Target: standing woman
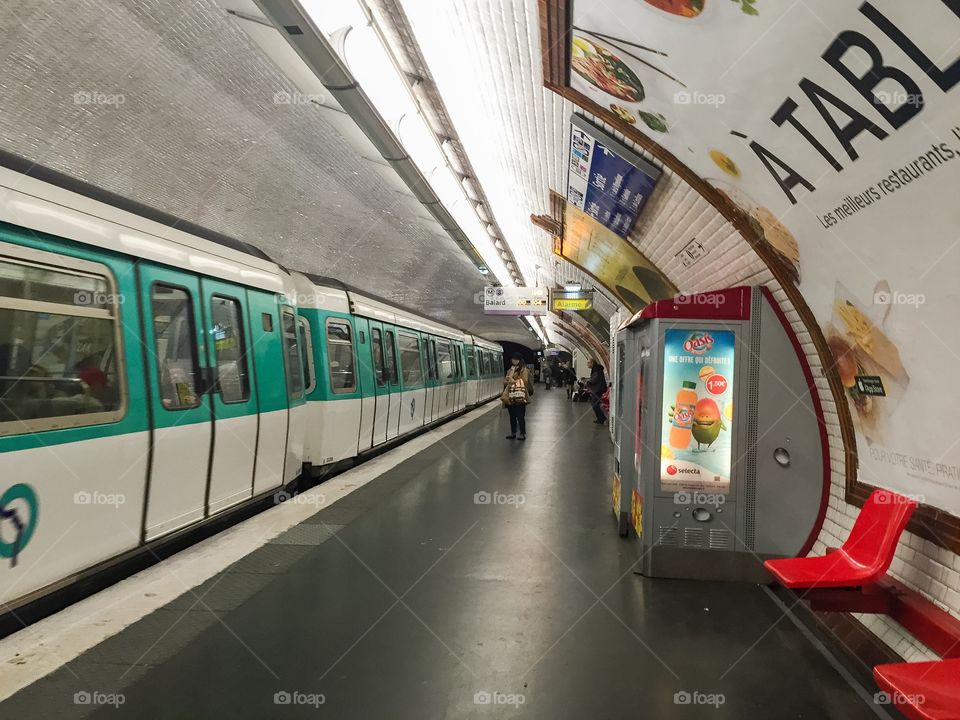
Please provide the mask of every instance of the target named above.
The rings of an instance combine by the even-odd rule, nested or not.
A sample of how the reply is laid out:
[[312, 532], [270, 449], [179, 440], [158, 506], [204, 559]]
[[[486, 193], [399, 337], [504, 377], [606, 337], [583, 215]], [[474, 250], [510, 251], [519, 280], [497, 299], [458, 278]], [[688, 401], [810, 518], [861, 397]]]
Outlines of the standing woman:
[[591, 358], [588, 362], [588, 366], [591, 370], [591, 374], [587, 383], [587, 387], [590, 394], [590, 400], [596, 416], [594, 424], [603, 424], [607, 421], [607, 417], [601, 406], [601, 400], [608, 387], [603, 368], [597, 361]]
[[529, 369], [526, 365], [520, 353], [514, 353], [511, 357], [511, 366], [508, 370], [504, 379], [504, 389], [501, 400], [508, 409], [512, 433], [505, 438], [525, 440], [526, 436], [525, 413], [526, 407], [533, 392]]

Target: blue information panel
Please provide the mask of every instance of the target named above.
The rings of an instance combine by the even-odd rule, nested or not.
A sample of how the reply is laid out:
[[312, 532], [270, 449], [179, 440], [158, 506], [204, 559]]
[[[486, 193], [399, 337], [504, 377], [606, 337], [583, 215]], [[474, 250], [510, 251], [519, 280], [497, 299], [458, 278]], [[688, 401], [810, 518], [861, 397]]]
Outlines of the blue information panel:
[[567, 200], [623, 238], [628, 237], [660, 177], [661, 171], [602, 131], [578, 116], [573, 116], [571, 131], [571, 149], [568, 182]]

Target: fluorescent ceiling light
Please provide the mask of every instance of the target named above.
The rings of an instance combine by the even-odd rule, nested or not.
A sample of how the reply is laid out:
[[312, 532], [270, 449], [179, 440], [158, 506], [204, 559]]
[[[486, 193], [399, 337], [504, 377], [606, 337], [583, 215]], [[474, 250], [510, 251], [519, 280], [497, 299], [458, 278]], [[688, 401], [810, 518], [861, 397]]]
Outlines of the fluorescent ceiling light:
[[335, 32], [345, 27], [362, 27], [367, 25], [367, 18], [356, 0], [299, 0], [300, 4], [317, 26], [329, 36]]
[[582, 285], [580, 283], [572, 282], [568, 282], [563, 285], [565, 290], [571, 292], [578, 292], [582, 289]]
[[478, 216], [475, 204], [467, 199], [461, 180], [451, 170], [435, 135], [419, 112], [410, 88], [376, 31], [370, 25], [356, 0], [300, 0], [304, 8], [318, 27], [328, 34], [349, 26], [343, 40], [342, 53], [349, 70], [382, 118], [396, 129], [396, 134], [405, 151], [424, 175], [434, 192], [453, 217], [486, 265], [487, 273], [492, 273], [502, 285], [513, 287], [515, 283], [499, 255], [486, 228]]
[[[453, 209], [457, 204], [465, 205], [466, 201], [459, 184], [452, 171], [444, 165], [435, 169], [428, 177], [428, 182], [445, 207], [453, 214]], [[464, 232], [467, 232], [467, 228], [463, 227]], [[454, 215], [455, 219], [459, 220], [458, 216]]]
[[496, 276], [503, 286], [512, 288], [515, 284], [510, 274], [507, 270], [501, 258], [497, 255], [496, 251], [489, 242], [488, 237], [472, 235], [468, 234], [468, 238], [489, 269]]
[[408, 88], [373, 28], [365, 26], [352, 28], [344, 40], [344, 58], [351, 72], [379, 112], [389, 123], [396, 124], [404, 115], [415, 115], [417, 111]]
[[[436, 169], [446, 167], [446, 160], [438, 145], [436, 138], [426, 122], [420, 114], [415, 112], [403, 115], [398, 124], [398, 133], [399, 139], [407, 153], [425, 176], [429, 176]], [[464, 195], [459, 186], [459, 182], [451, 175], [451, 179], [456, 187], [457, 194], [455, 200]], [[441, 200], [447, 205], [447, 200], [441, 195]]]
[[524, 316], [524, 319], [537, 337], [543, 344], [547, 344], [547, 340], [535, 317], [529, 316]]

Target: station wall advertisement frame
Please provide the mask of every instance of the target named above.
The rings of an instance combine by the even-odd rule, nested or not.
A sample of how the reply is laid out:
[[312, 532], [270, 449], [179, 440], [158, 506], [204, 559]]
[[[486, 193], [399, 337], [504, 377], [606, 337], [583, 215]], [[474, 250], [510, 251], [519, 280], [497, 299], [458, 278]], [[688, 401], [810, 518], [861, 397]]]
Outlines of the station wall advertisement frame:
[[661, 492], [697, 492], [726, 495], [730, 490], [733, 446], [735, 379], [735, 355], [736, 337], [733, 331], [711, 330], [668, 329], [664, 333], [663, 354], [663, 387], [661, 429]]

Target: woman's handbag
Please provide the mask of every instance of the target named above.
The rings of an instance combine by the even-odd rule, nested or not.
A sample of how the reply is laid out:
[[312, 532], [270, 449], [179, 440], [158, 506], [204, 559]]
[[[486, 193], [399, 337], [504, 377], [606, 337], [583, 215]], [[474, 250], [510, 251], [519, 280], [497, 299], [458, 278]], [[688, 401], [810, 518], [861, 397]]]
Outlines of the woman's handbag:
[[509, 386], [508, 399], [511, 404], [520, 404], [525, 403], [527, 396], [525, 385], [522, 380], [518, 380]]

